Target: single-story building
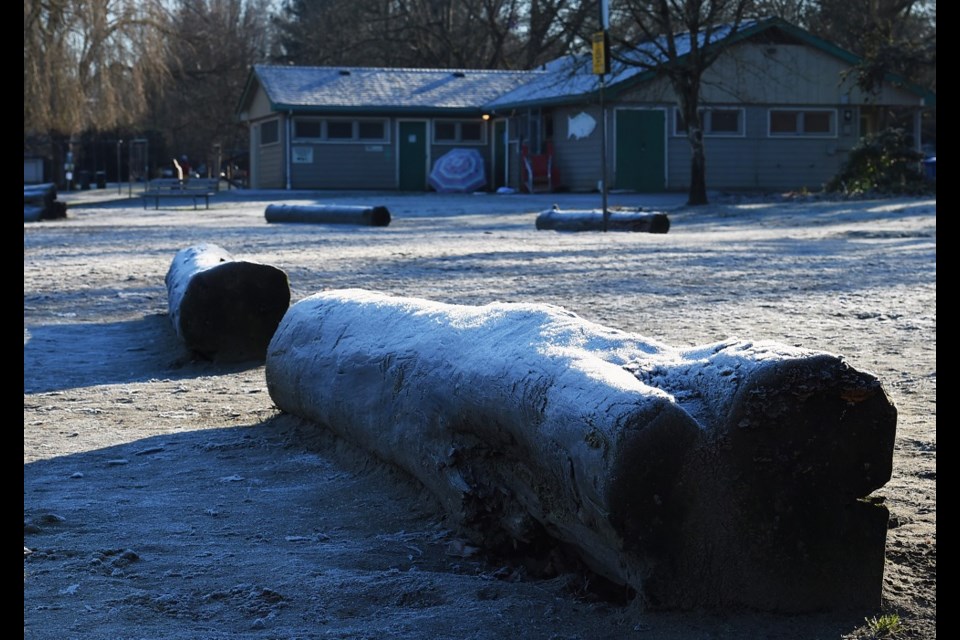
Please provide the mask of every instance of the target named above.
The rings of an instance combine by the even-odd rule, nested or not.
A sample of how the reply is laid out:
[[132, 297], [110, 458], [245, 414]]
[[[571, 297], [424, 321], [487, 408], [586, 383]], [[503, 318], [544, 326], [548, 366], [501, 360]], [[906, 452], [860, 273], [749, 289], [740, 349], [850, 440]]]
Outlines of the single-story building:
[[[568, 56], [529, 71], [312, 67], [254, 65], [238, 106], [238, 118], [250, 127], [250, 184], [252, 188], [428, 190], [428, 174], [435, 160], [455, 146], [480, 150], [487, 170], [488, 187], [529, 188], [525, 156], [548, 156], [555, 176], [549, 188], [584, 192], [597, 189], [605, 171], [610, 188], [646, 192], [688, 189], [691, 153], [669, 81], [655, 69], [614, 60], [610, 75], [594, 75], [589, 57]], [[703, 76], [702, 93], [708, 188], [736, 190], [817, 189], [838, 172], [851, 149], [891, 112], [910, 129], [919, 150], [921, 113], [936, 106], [933, 93], [894, 77], [888, 78], [879, 91], [867, 94], [858, 88], [851, 70], [859, 58], [783, 20], [773, 18], [746, 22], [734, 34], [718, 29], [714, 41], [728, 39], [729, 46]]]

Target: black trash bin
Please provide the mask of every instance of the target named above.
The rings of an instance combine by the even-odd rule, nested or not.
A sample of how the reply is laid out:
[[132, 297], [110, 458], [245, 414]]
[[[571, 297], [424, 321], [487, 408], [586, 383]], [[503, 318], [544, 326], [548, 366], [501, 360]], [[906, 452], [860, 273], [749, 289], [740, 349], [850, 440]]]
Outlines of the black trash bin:
[[82, 190], [89, 190], [91, 186], [91, 171], [82, 170], [77, 173], [78, 188]]
[[96, 171], [95, 174], [95, 181], [97, 189], [105, 189], [107, 180], [105, 171]]

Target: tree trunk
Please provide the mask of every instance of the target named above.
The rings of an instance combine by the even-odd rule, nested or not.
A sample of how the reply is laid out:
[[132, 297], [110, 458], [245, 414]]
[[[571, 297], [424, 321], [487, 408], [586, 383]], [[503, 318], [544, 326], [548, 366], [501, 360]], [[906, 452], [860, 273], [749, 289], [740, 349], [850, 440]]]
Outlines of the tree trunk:
[[268, 223], [284, 222], [309, 223], [351, 224], [373, 226], [388, 226], [391, 220], [389, 210], [383, 206], [368, 207], [364, 206], [336, 205], [269, 205], [265, 211], [265, 218]]
[[897, 412], [874, 376], [854, 370], [837, 357], [772, 343], [721, 343], [683, 350], [591, 323], [550, 305], [496, 303], [481, 307], [458, 306], [345, 289], [310, 296], [289, 309], [267, 349], [266, 378], [271, 398], [281, 410], [316, 422], [413, 475], [438, 497], [453, 520], [477, 543], [492, 547], [553, 539], [574, 550], [590, 568], [613, 582], [636, 589], [652, 607], [665, 608], [717, 608], [744, 606], [780, 611], [874, 607], [880, 604], [887, 516], [886, 508], [861, 500], [890, 479]]
[[687, 205], [692, 206], [708, 205], [707, 187], [706, 184], [706, 163], [703, 136], [701, 131], [697, 131], [689, 136], [691, 151], [691, 174]]
[[[536, 229], [541, 230], [572, 231], [599, 231], [604, 229], [603, 212], [598, 210], [594, 211], [561, 211], [552, 209], [541, 212], [536, 219]], [[607, 231], [624, 231], [658, 233], [667, 233], [671, 225], [666, 213], [634, 211], [609, 211], [607, 223]]]
[[671, 78], [672, 85], [678, 97], [678, 104], [687, 128], [687, 137], [691, 152], [690, 179], [687, 206], [697, 206], [708, 204], [706, 181], [706, 162], [705, 158], [703, 120], [700, 110], [700, 99], [699, 95], [701, 78], [704, 69], [694, 62], [690, 66], [683, 69]]
[[191, 351], [202, 357], [222, 362], [264, 359], [267, 346], [290, 303], [290, 290], [286, 272], [269, 265], [236, 260], [222, 248], [213, 244], [205, 243], [183, 249], [177, 252], [166, 275], [169, 314], [177, 334]]

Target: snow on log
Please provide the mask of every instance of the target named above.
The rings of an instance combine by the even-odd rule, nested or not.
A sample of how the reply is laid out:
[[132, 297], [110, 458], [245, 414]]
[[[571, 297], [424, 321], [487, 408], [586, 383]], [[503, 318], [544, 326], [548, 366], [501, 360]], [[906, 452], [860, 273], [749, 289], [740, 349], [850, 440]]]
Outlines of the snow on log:
[[66, 203], [57, 200], [57, 192], [56, 185], [52, 183], [24, 185], [24, 222], [33, 222], [41, 220], [57, 219], [66, 217]]
[[169, 314], [177, 334], [191, 351], [205, 358], [220, 361], [239, 361], [264, 358], [269, 341], [290, 303], [290, 289], [286, 272], [269, 265], [234, 259], [226, 250], [215, 244], [203, 243], [182, 249], [176, 254], [165, 277], [168, 294]]
[[[572, 210], [564, 211], [554, 208], [540, 213], [536, 219], [536, 229], [541, 230], [572, 231], [598, 231], [604, 229], [603, 210]], [[670, 226], [670, 220], [664, 212], [613, 210], [608, 212], [606, 229], [610, 231], [624, 231], [658, 233], [668, 233]]]
[[267, 349], [266, 380], [271, 398], [281, 410], [319, 424], [412, 474], [439, 499], [451, 517], [475, 543], [490, 547], [552, 541], [574, 550], [593, 571], [640, 594], [651, 607], [668, 609], [748, 607], [771, 611], [802, 611], [875, 607], [880, 603], [888, 511], [869, 495], [890, 479], [897, 412], [875, 376], [855, 370], [837, 356], [771, 343], [730, 341], [688, 349], [673, 348], [641, 336], [593, 324], [557, 306], [509, 303], [462, 306], [351, 289], [318, 293], [290, 307]]
[[315, 223], [350, 224], [372, 226], [388, 226], [391, 220], [391, 216], [388, 209], [384, 206], [369, 207], [365, 206], [337, 205], [281, 205], [274, 204], [266, 206], [265, 217], [268, 223], [284, 222], [301, 223]]

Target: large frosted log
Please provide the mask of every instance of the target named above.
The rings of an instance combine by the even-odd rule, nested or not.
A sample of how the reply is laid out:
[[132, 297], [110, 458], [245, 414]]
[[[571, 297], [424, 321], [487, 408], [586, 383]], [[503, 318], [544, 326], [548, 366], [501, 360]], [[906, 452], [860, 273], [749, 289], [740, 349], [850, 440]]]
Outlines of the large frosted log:
[[372, 226], [388, 226], [391, 220], [391, 216], [388, 209], [384, 206], [324, 205], [285, 205], [271, 204], [265, 210], [265, 218], [268, 223], [309, 223], [348, 224]]
[[619, 210], [609, 211], [605, 222], [602, 210], [568, 210], [550, 209], [542, 212], [536, 217], [535, 226], [539, 230], [574, 231], [597, 231], [601, 230], [658, 233], [668, 233], [670, 226], [670, 222], [667, 214], [660, 212], [632, 211], [623, 211]]
[[476, 543], [491, 546], [553, 540], [573, 549], [596, 572], [641, 594], [651, 606], [665, 608], [748, 606], [766, 610], [795, 611], [877, 606], [881, 592], [887, 510], [863, 499], [890, 479], [897, 412], [874, 376], [852, 369], [839, 357], [771, 343], [728, 342], [680, 350], [643, 337], [593, 324], [555, 306], [499, 303], [475, 308], [343, 289], [311, 296], [290, 307], [267, 349], [266, 378], [270, 395], [279, 409], [315, 422], [411, 473], [440, 499], [448, 513]]
[[226, 250], [215, 244], [204, 243], [178, 250], [165, 277], [168, 295], [169, 314], [177, 334], [191, 351], [205, 358], [220, 361], [239, 361], [264, 358], [269, 341], [290, 303], [290, 289], [286, 272], [270, 265], [234, 259]]

